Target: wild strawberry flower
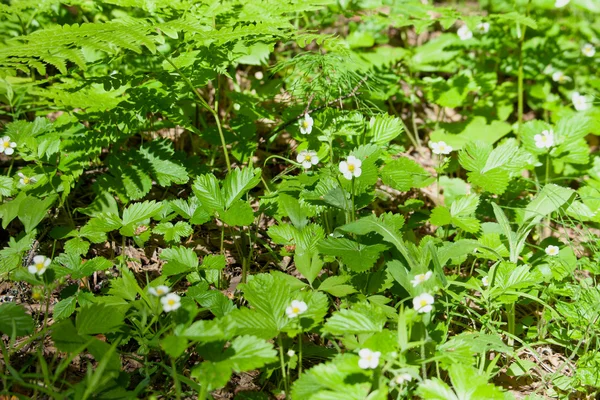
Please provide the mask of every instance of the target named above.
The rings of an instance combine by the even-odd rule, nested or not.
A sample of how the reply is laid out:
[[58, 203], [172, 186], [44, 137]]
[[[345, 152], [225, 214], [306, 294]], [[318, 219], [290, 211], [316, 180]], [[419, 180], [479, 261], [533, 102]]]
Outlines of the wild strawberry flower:
[[339, 170], [347, 180], [351, 180], [355, 177], [360, 177], [362, 173], [361, 165], [362, 167], [362, 161], [354, 156], [349, 156], [346, 161], [341, 161], [339, 165]]
[[584, 56], [589, 57], [594, 57], [594, 56], [596, 52], [595, 46], [589, 43], [587, 43], [582, 47], [581, 51]]
[[33, 264], [29, 265], [28, 270], [30, 273], [39, 275], [40, 277], [46, 271], [51, 262], [51, 259], [45, 256], [41, 255], [38, 255], [33, 258]]
[[18, 174], [17, 174], [20, 178], [19, 183], [20, 181], [20, 184], [25, 186], [26, 185], [32, 184], [37, 182], [36, 178], [32, 177], [28, 177], [23, 174], [22, 172], [18, 172]]
[[308, 113], [304, 115], [304, 119], [300, 121], [300, 133], [303, 134], [311, 134], [314, 123], [314, 122], [312, 118]]
[[413, 298], [413, 306], [415, 310], [419, 313], [427, 313], [431, 311], [433, 307], [432, 306], [434, 302], [434, 297], [427, 293], [423, 293]]
[[413, 287], [415, 287], [424, 282], [430, 279], [432, 275], [432, 271], [428, 271], [424, 274], [419, 274], [415, 276], [413, 280], [411, 280], [411, 283]]
[[361, 369], [375, 369], [379, 365], [379, 361], [381, 354], [380, 352], [374, 352], [367, 348], [359, 350], [359, 356], [360, 358], [358, 364]]
[[468, 40], [472, 38], [473, 38], [473, 34], [471, 30], [469, 29], [467, 25], [463, 25], [457, 30], [457, 34], [461, 40]]
[[170, 288], [168, 286], [164, 285], [159, 285], [155, 287], [149, 287], [149, 290], [148, 288], [149, 293], [155, 296], [160, 297], [169, 293], [170, 292]]
[[289, 349], [291, 350], [288, 350], [287, 354], [289, 358], [290, 356], [290, 358], [294, 356], [295, 356], [296, 353], [295, 352], [293, 349]]
[[16, 142], [11, 141], [11, 138], [8, 136], [4, 136], [0, 142], [0, 153], [3, 153], [7, 155], [12, 155], [14, 152], [14, 148], [18, 147], [17, 146]]
[[487, 34], [489, 31], [490, 27], [490, 23], [486, 22], [480, 22], [476, 27], [477, 32], [481, 34]]
[[556, 0], [555, 3], [555, 8], [561, 8], [569, 4], [570, 0]]
[[285, 311], [288, 318], [295, 318], [307, 311], [308, 307], [306, 303], [304, 301], [292, 300], [291, 305], [287, 307]]
[[489, 286], [489, 280], [488, 276], [484, 276], [482, 279], [482, 285], [485, 287]]
[[557, 71], [552, 74], [552, 80], [560, 84], [567, 83], [565, 82], [571, 81], [571, 78], [561, 71]]
[[558, 255], [560, 250], [558, 246], [550, 245], [546, 247], [545, 252], [547, 255], [552, 256], [556, 256]]
[[536, 134], [534, 137], [536, 147], [541, 149], [546, 148], [551, 148], [554, 144], [554, 134], [553, 130], [549, 129], [551, 130], [545, 130], [540, 133], [542, 134]]
[[582, 95], [578, 92], [574, 92], [572, 95], [572, 101], [574, 106], [577, 111], [583, 111], [587, 110], [592, 107], [591, 103], [592, 99], [588, 96]]
[[440, 142], [430, 142], [429, 145], [432, 150], [433, 153], [439, 155], [446, 155], [450, 154], [453, 150], [451, 146], [447, 144], [443, 141], [438, 141]]
[[311, 168], [313, 164], [314, 165], [318, 164], [319, 160], [319, 159], [316, 152], [312, 150], [303, 150], [298, 154], [296, 159], [298, 163], [301, 163], [304, 168], [307, 169]]
[[169, 293], [162, 297], [161, 298], [160, 302], [161, 301], [163, 308], [164, 312], [170, 312], [178, 309], [181, 305], [181, 297], [174, 293]]
[[400, 373], [399, 375], [395, 376], [392, 380], [392, 384], [395, 385], [400, 386], [413, 380], [413, 376], [407, 373]]

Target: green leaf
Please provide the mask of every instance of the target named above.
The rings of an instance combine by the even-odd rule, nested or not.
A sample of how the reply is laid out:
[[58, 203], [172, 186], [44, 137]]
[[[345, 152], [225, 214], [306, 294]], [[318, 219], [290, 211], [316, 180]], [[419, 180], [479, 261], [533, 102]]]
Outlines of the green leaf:
[[397, 190], [405, 192], [410, 190], [413, 188], [421, 188], [430, 185], [434, 179], [424, 168], [414, 161], [404, 157], [401, 157], [386, 164], [381, 171], [381, 176], [384, 183], [389, 186]]
[[140, 203], [136, 203], [132, 204], [124, 210], [123, 215], [122, 222], [123, 226], [134, 225], [142, 222], [156, 215], [161, 211], [162, 205], [161, 203], [157, 203], [153, 201], [145, 201]]
[[185, 338], [177, 336], [170, 335], [160, 340], [160, 345], [167, 355], [176, 358], [183, 354], [185, 350], [186, 350], [188, 346], [188, 342]]
[[318, 290], [326, 292], [336, 297], [344, 297], [357, 291], [353, 286], [344, 284], [349, 281], [351, 277], [349, 276], [331, 276], [326, 279], [319, 285]]
[[367, 132], [367, 137], [370, 143], [386, 146], [390, 144], [390, 142], [403, 132], [403, 125], [400, 119], [386, 114], [382, 114], [371, 118], [369, 122], [369, 128]]
[[260, 175], [261, 171], [260, 168], [253, 169], [247, 168], [240, 169], [236, 168], [227, 175], [223, 183], [223, 196], [225, 208], [229, 208], [246, 193], [260, 183]]
[[34, 197], [28, 196], [20, 203], [18, 217], [23, 224], [27, 233], [31, 232], [46, 216], [48, 211], [58, 198], [58, 195], [53, 194], [42, 200]]
[[185, 184], [189, 179], [186, 169], [181, 165], [170, 160], [174, 153], [172, 149], [172, 143], [164, 141], [153, 141], [139, 149], [139, 154], [147, 160], [152, 168], [152, 173], [160, 186], [166, 187], [172, 184]]
[[351, 270], [355, 272], [363, 272], [371, 269], [380, 256], [382, 252], [386, 250], [388, 246], [382, 244], [370, 245], [366, 245], [344, 238], [328, 238], [318, 243], [318, 249], [322, 254], [340, 257], [343, 263]]
[[71, 353], [82, 349], [82, 348], [88, 341], [79, 335], [71, 320], [67, 319], [52, 325], [52, 331], [51, 336], [55, 346], [60, 351]]
[[523, 218], [523, 223], [529, 228], [530, 228], [538, 224], [543, 218], [562, 207], [576, 193], [571, 189], [553, 184], [549, 184], [544, 186], [534, 200], [527, 205]]
[[76, 321], [77, 331], [80, 334], [95, 334], [116, 332], [123, 328], [123, 324], [126, 312], [129, 307], [127, 303], [115, 304], [91, 303], [93, 304], [87, 304], [81, 307], [77, 315]]
[[166, 222], [158, 224], [153, 230], [153, 232], [163, 235], [166, 242], [180, 242], [182, 237], [186, 237], [191, 235], [193, 231], [190, 225], [186, 222], [182, 221], [178, 221], [174, 226], [171, 222]]
[[60, 301], [54, 305], [53, 314], [54, 319], [58, 321], [67, 318], [71, 316], [75, 310], [76, 304], [76, 296], [71, 296], [67, 298]]
[[285, 193], [280, 193], [278, 197], [278, 201], [281, 209], [284, 211], [284, 215], [288, 216], [295, 227], [300, 230], [306, 226], [308, 222], [307, 214], [306, 211], [301, 208], [299, 200]]
[[206, 255], [202, 260], [202, 264], [199, 269], [216, 269], [221, 270], [226, 267], [226, 259], [225, 255]]
[[332, 317], [328, 319], [323, 328], [325, 332], [335, 335], [357, 334], [381, 332], [386, 321], [385, 315], [381, 309], [374, 306], [368, 306], [364, 304], [359, 304], [353, 309], [344, 309], [333, 313]]
[[251, 206], [246, 202], [242, 200], [238, 200], [229, 207], [225, 212], [221, 212], [219, 216], [222, 221], [228, 225], [233, 226], [247, 226], [251, 225], [254, 221], [254, 213]]
[[160, 253], [160, 258], [168, 262], [163, 266], [163, 274], [168, 276], [186, 273], [197, 268], [199, 263], [197, 255], [192, 249], [182, 246], [174, 247], [165, 249]]
[[14, 180], [11, 178], [7, 176], [0, 176], [0, 196], [8, 197], [12, 195], [14, 188]]
[[34, 323], [32, 317], [28, 314], [23, 306], [12, 303], [5, 303], [0, 305], [0, 331], [10, 337], [15, 336], [24, 336], [33, 333]]
[[431, 133], [430, 141], [436, 142], [443, 141], [450, 145], [455, 150], [463, 149], [467, 143], [480, 141], [488, 145], [492, 145], [501, 139], [512, 131], [511, 125], [505, 122], [499, 121], [493, 121], [488, 124], [485, 117], [477, 116], [465, 122], [453, 123], [445, 124], [441, 124], [442, 129], [436, 130]]
[[212, 214], [216, 211], [221, 211], [225, 209], [225, 204], [226, 204], [217, 179], [213, 174], [205, 174], [197, 177], [192, 187], [193, 192], [200, 201], [204, 209], [210, 214]]

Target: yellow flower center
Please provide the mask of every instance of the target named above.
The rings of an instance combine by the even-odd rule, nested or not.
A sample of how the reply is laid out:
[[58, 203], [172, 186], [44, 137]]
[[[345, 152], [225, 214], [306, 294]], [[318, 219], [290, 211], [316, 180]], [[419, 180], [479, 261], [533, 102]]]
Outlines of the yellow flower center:
[[355, 170], [355, 165], [353, 164], [348, 164], [348, 171], [350, 172], [354, 172]]
[[311, 161], [312, 157], [310, 154], [306, 154], [304, 158], [305, 158], [305, 161]]
[[303, 120], [305, 121], [302, 121], [302, 124], [303, 128], [308, 128], [309, 126], [309, 122], [307, 120]]
[[168, 305], [172, 306], [176, 304], [176, 301], [174, 299], [170, 299], [167, 301]]
[[161, 289], [157, 289], [156, 291], [158, 295], [160, 295], [164, 294], [164, 291]]
[[4, 141], [3, 143], [3, 147], [5, 148], [9, 148], [10, 146], [10, 141]]
[[422, 299], [420, 302], [420, 304], [421, 308], [427, 306], [428, 304], [427, 300]]
[[30, 178], [26, 177], [23, 177], [25, 178], [21, 178], [23, 179], [23, 183], [25, 184], [29, 184], [30, 182]]
[[296, 314], [300, 313], [300, 309], [297, 307], [292, 307], [292, 313]]
[[42, 262], [40, 263], [36, 263], [35, 266], [37, 270], [38, 271], [42, 270], [44, 267], [44, 263]]

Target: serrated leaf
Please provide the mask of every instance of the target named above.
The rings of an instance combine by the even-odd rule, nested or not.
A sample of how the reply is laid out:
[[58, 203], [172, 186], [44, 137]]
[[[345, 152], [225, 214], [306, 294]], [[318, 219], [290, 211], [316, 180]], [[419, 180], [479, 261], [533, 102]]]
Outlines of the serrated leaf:
[[154, 233], [160, 234], [164, 236], [165, 241], [170, 242], [180, 242], [182, 237], [186, 237], [191, 235], [193, 231], [190, 225], [186, 222], [182, 221], [178, 221], [174, 226], [171, 222], [166, 222], [158, 224], [153, 230]]
[[223, 183], [223, 196], [225, 208], [229, 208], [246, 193], [260, 182], [260, 176], [261, 170], [258, 168], [255, 169], [247, 168], [240, 169], [236, 168], [227, 175]]
[[174, 247], [165, 249], [160, 253], [160, 258], [168, 262], [163, 267], [163, 273], [167, 276], [175, 275], [188, 272], [194, 270], [198, 267], [198, 258], [196, 254], [192, 249], [182, 246]]
[[76, 296], [71, 296], [67, 298], [60, 301], [54, 305], [53, 312], [53, 317], [56, 321], [67, 318], [71, 316], [75, 310], [76, 304]]
[[205, 174], [197, 177], [192, 187], [194, 193], [200, 201], [204, 209], [211, 214], [217, 211], [221, 211], [225, 209], [225, 200], [217, 179], [213, 174]]
[[28, 314], [23, 306], [12, 303], [5, 303], [0, 305], [0, 332], [1, 332], [10, 337], [14, 334], [16, 337], [31, 334], [33, 331], [34, 325], [33, 318]]
[[326, 279], [319, 285], [318, 290], [326, 292], [336, 297], [344, 297], [348, 295], [356, 292], [356, 290], [353, 286], [345, 284], [350, 280], [350, 276], [331, 276]]
[[355, 272], [363, 272], [369, 270], [379, 258], [381, 253], [389, 247], [381, 244], [371, 245], [366, 245], [344, 238], [329, 238], [319, 242], [317, 248], [322, 254], [340, 257], [344, 264], [351, 270]]
[[93, 334], [117, 332], [122, 328], [126, 312], [130, 304], [113, 304], [94, 303], [88, 304], [81, 307], [77, 315], [76, 322], [77, 332], [80, 334]]
[[344, 309], [336, 312], [328, 319], [323, 328], [324, 331], [335, 335], [357, 334], [381, 332], [384, 326], [386, 319], [382, 311], [378, 308], [372, 307], [355, 307], [355, 309]]
[[371, 118], [369, 122], [369, 128], [367, 132], [367, 137], [370, 138], [370, 142], [379, 145], [387, 146], [394, 139], [403, 132], [403, 125], [399, 118], [394, 117], [387, 114], [383, 114]]
[[393, 188], [400, 191], [408, 191], [414, 188], [419, 188], [427, 186], [433, 182], [434, 178], [421, 166], [411, 159], [401, 157], [386, 164], [381, 171], [381, 176], [384, 183]]
[[161, 211], [162, 205], [161, 203], [158, 203], [153, 200], [151, 201], [146, 201], [132, 204], [124, 210], [122, 220], [123, 226], [134, 225], [139, 223], [156, 215]]
[[251, 206], [246, 202], [242, 200], [237, 200], [225, 211], [220, 213], [219, 216], [222, 221], [228, 225], [233, 226], [247, 226], [251, 225], [254, 221], [254, 212]]

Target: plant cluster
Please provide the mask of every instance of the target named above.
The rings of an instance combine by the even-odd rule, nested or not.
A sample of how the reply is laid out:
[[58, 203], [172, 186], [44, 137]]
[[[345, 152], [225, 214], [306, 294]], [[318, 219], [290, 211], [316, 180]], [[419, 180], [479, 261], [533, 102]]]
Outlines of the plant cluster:
[[600, 392], [600, 285], [600, 152], [600, 108], [594, 104], [600, 85], [597, 73], [600, 60], [600, 4], [592, 0], [482, 0], [467, 4], [413, 0], [14, 0], [0, 2], [0, 280], [0, 398], [109, 399], [155, 398], [316, 399], [493, 399], [592, 398]]

